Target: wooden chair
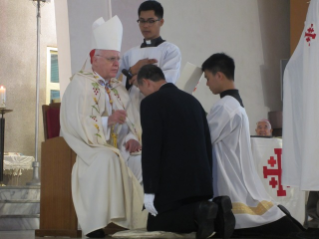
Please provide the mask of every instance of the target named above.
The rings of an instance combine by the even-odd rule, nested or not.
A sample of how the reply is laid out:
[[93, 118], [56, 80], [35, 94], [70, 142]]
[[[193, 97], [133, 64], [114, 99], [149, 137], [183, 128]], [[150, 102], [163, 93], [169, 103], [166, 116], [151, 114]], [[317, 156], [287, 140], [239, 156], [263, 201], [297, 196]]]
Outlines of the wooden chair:
[[42, 143], [41, 154], [41, 187], [40, 210], [40, 229], [35, 231], [35, 236], [58, 236], [81, 237], [81, 230], [78, 230], [78, 222], [72, 199], [71, 190], [71, 171], [76, 159], [76, 153], [70, 148], [62, 137], [59, 137], [60, 125], [59, 119], [60, 103], [52, 103], [51, 105], [42, 105], [45, 141]]
[[59, 137], [60, 125], [59, 119], [60, 113], [60, 103], [52, 103], [49, 105], [43, 105], [42, 107], [43, 115], [44, 135], [45, 141], [48, 139], [56, 137]]

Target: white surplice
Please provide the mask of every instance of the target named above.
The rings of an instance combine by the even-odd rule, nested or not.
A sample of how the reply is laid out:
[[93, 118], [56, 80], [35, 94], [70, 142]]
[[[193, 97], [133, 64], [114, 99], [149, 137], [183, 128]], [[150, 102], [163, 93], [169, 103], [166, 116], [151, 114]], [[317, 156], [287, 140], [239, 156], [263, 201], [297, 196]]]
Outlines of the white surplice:
[[319, 139], [319, 99], [318, 95], [319, 89], [319, 18], [319, 1], [312, 0], [309, 5], [308, 11], [303, 31], [299, 42], [287, 65], [284, 73], [283, 108], [283, 157], [282, 162], [283, 168], [282, 181], [284, 185], [297, 187], [302, 190], [319, 191], [319, 149], [318, 145]]
[[255, 227], [270, 223], [279, 219], [285, 215], [272, 201], [270, 197], [267, 193], [257, 173], [252, 156], [250, 140], [249, 123], [246, 111], [234, 97], [227, 95], [215, 103], [207, 117], [210, 131], [213, 148], [213, 181], [214, 197], [225, 195], [229, 196], [232, 202], [233, 212], [236, 219], [236, 229]]
[[61, 105], [60, 118], [61, 128], [61, 132], [68, 145], [76, 152], [77, 156], [72, 172], [72, 196], [78, 219], [84, 235], [90, 232], [104, 227], [111, 222], [113, 222], [123, 227], [131, 229], [146, 227], [146, 219], [147, 215], [146, 211], [142, 212], [143, 202], [143, 191], [140, 184], [125, 163], [119, 150], [108, 143], [103, 132], [102, 117], [106, 112], [106, 96], [104, 87], [99, 85], [97, 77], [91, 72], [86, 72], [80, 71], [75, 75], [65, 91]]
[[[167, 82], [176, 83], [180, 75], [181, 59], [181, 54], [179, 48], [175, 45], [171, 43], [165, 41], [156, 47], [151, 47], [141, 48], [138, 46], [132, 48], [124, 54], [121, 61], [120, 72], [124, 69], [128, 70], [132, 66], [136, 64], [139, 60], [147, 58], [150, 59], [155, 59], [158, 61], [155, 65], [161, 68], [165, 76]], [[137, 87], [133, 85], [130, 89], [129, 92], [130, 97], [134, 103], [136, 108], [139, 110], [140, 104], [141, 101], [144, 97]], [[124, 75], [122, 82], [124, 86], [126, 83], [126, 78]]]

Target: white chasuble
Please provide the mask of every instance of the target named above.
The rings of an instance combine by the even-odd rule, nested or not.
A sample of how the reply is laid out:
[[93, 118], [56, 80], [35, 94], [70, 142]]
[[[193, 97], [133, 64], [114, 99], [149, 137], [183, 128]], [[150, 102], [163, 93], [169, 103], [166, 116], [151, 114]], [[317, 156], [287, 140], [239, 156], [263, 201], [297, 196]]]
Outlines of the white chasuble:
[[252, 156], [250, 140], [249, 123], [245, 110], [233, 96], [226, 96], [215, 103], [207, 117], [210, 131], [213, 149], [213, 181], [214, 197], [225, 195], [230, 197], [236, 221], [235, 229], [255, 227], [270, 223], [279, 219], [285, 215], [272, 201], [270, 197], [267, 193], [257, 173]]
[[283, 157], [282, 161], [283, 167], [283, 177], [282, 181], [284, 185], [297, 187], [302, 190], [319, 191], [319, 149], [318, 145], [319, 139], [319, 99], [318, 95], [319, 89], [319, 19], [319, 1], [314, 0], [310, 2], [304, 28], [298, 44], [286, 67], [284, 74], [283, 107]]
[[124, 161], [119, 150], [108, 143], [104, 135], [101, 116], [105, 113], [106, 107], [105, 88], [98, 83], [92, 72], [85, 72], [81, 71], [75, 75], [65, 91], [61, 105], [60, 117], [61, 129], [62, 135], [70, 147], [76, 152], [77, 156], [72, 172], [72, 195], [74, 204], [78, 219], [84, 235], [90, 232], [104, 227], [111, 222], [113, 222], [123, 227], [131, 229], [145, 227], [147, 214], [146, 211], [142, 212], [143, 202], [143, 191], [141, 186]]

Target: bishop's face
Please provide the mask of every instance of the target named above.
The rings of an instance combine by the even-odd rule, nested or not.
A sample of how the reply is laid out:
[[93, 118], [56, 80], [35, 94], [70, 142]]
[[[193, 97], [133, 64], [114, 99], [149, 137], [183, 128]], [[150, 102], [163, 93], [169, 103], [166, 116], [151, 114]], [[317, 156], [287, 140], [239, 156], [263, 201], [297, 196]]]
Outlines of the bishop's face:
[[151, 10], [147, 11], [141, 11], [139, 17], [139, 24], [140, 30], [143, 36], [146, 40], [150, 40], [158, 38], [160, 35], [160, 29], [164, 22], [164, 20], [157, 17], [155, 14], [154, 10]]
[[93, 71], [97, 72], [100, 76], [106, 80], [116, 77], [119, 67], [120, 54], [118, 51], [110, 50], [97, 50], [97, 54], [93, 58], [92, 67]]
[[212, 92], [214, 94], [220, 94], [222, 92], [221, 77], [219, 72], [218, 72], [215, 74], [207, 70], [205, 70], [204, 75], [205, 73], [205, 77], [207, 80], [206, 84]]

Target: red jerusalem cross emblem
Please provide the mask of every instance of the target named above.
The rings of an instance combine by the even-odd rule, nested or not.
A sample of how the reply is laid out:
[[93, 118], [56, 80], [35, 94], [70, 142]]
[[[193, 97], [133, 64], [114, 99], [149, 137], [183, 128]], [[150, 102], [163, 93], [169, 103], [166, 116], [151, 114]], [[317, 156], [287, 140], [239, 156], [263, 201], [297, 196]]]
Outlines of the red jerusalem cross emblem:
[[[271, 169], [267, 168], [267, 166], [264, 166], [263, 168], [263, 172], [264, 178], [267, 178], [269, 176], [273, 176], [269, 182], [269, 185], [273, 187], [271, 188], [275, 188], [278, 186], [277, 194], [278, 198], [280, 196], [286, 196], [286, 190], [284, 190], [282, 185], [281, 182], [282, 175], [281, 160], [282, 149], [280, 148], [275, 148], [274, 151], [277, 157], [277, 159], [276, 161], [272, 155], [268, 161], [268, 163], [271, 167]], [[277, 163], [277, 169], [272, 169]], [[275, 176], [277, 176], [277, 180], [276, 181]]]
[[308, 42], [308, 43], [310, 47], [310, 43], [312, 39], [313, 41], [316, 37], [316, 33], [314, 33], [313, 23], [312, 25], [311, 23], [311, 25], [307, 30], [305, 33], [305, 37], [307, 42]]

